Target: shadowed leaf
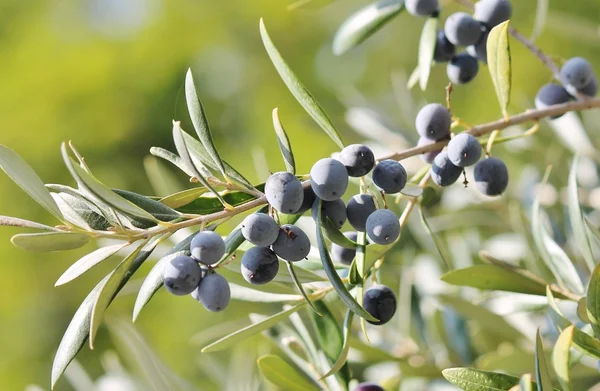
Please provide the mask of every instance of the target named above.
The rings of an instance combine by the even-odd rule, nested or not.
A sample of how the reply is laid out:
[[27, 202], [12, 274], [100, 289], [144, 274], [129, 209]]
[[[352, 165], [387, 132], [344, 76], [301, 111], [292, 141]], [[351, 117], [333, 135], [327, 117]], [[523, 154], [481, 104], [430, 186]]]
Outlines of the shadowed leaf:
[[424, 24], [419, 43], [418, 61], [419, 79], [420, 87], [422, 91], [426, 90], [434, 55], [434, 52], [437, 40], [437, 28], [439, 20], [437, 17], [430, 17]]

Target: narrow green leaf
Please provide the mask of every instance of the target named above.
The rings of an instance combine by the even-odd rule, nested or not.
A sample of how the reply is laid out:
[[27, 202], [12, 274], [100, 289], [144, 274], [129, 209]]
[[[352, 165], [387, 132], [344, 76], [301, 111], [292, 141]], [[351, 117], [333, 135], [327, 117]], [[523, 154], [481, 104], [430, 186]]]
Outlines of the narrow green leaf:
[[530, 39], [533, 42], [540, 36], [545, 26], [547, 20], [549, 4], [549, 0], [537, 0], [536, 12], [533, 29]]
[[514, 386], [519, 384], [519, 378], [504, 374], [478, 370], [470, 368], [450, 368], [442, 371], [442, 374], [449, 382], [465, 391], [508, 391]]
[[[206, 166], [214, 170], [218, 170], [218, 168], [208, 154], [208, 152], [204, 147], [201, 142], [196, 139], [182, 129], [183, 136], [190, 155], [194, 161], [198, 168], [204, 174], [202, 167]], [[238, 184], [250, 190], [254, 190], [254, 188], [250, 182], [240, 173], [232, 167], [224, 160], [222, 160], [227, 178], [228, 178], [234, 181]], [[204, 175], [208, 177], [213, 175]], [[205, 167], [203, 170], [208, 171]]]
[[314, 313], [311, 317], [316, 334], [319, 347], [331, 362], [334, 362], [339, 356], [343, 348], [344, 337], [341, 329], [334, 315], [326, 304], [322, 301], [315, 302], [315, 306], [322, 315], [318, 316]]
[[600, 264], [598, 264], [593, 271], [588, 284], [587, 295], [586, 297], [588, 314], [589, 317], [596, 336], [600, 336]]
[[59, 232], [49, 232], [45, 233], [39, 233], [17, 234], [11, 238], [11, 242], [16, 246], [27, 251], [42, 252], [62, 251], [76, 249], [81, 247], [88, 243], [90, 239], [88, 235], [79, 233]]
[[546, 360], [544, 353], [542, 340], [540, 334], [539, 327], [536, 334], [535, 365], [535, 372], [537, 384], [538, 391], [545, 391], [553, 389], [551, 378]]
[[129, 216], [136, 217], [155, 222], [157, 221], [152, 215], [130, 202], [115, 193], [75, 163], [69, 156], [65, 143], [62, 143], [61, 150], [64, 162], [74, 179], [77, 181], [78, 185], [100, 200]]
[[487, 62], [489, 70], [503, 114], [507, 119], [508, 115], [507, 109], [510, 102], [510, 98], [512, 82], [511, 56], [509, 40], [509, 21], [506, 21], [492, 28], [488, 36], [487, 43]]
[[576, 154], [574, 158], [569, 175], [568, 186], [568, 203], [569, 219], [573, 232], [574, 239], [581, 254], [590, 271], [594, 269], [595, 262], [588, 238], [584, 220], [579, 201], [577, 178], [577, 169], [579, 158]]
[[164, 222], [172, 221], [181, 217], [180, 213], [160, 202], [139, 194], [130, 191], [115, 189], [112, 190], [125, 199], [138, 206], [149, 213], [157, 219]]
[[443, 245], [439, 240], [436, 234], [432, 230], [427, 221], [422, 207], [420, 204], [418, 207], [421, 221], [426, 231], [432, 239], [440, 257], [446, 269], [451, 269], [451, 264], [448, 260], [447, 253]]
[[290, 276], [294, 284], [303, 297], [318, 316], [322, 316], [322, 314], [316, 308], [314, 303], [310, 300], [305, 291], [295, 272], [294, 268], [293, 263], [289, 261], [285, 261]]
[[[83, 346], [89, 334], [92, 308], [100, 293], [110, 276], [110, 275], [103, 278], [88, 295], [82, 303], [74, 315], [61, 341], [56, 353], [53, 363], [51, 377], [51, 387], [53, 388], [60, 377], [66, 368]], [[128, 271], [123, 277], [112, 298], [122, 289], [136, 271], [149, 256], [152, 251], [142, 251], [135, 260]]]
[[262, 18], [260, 21], [260, 31], [263, 43], [272, 62], [285, 84], [296, 99], [307, 112], [340, 148], [345, 147], [337, 131], [332, 123], [318, 103], [298, 78], [289, 67], [273, 43], [267, 31]]
[[54, 231], [59, 232], [57, 228], [52, 227], [39, 223], [14, 217], [6, 216], [0, 216], [0, 226], [7, 226], [27, 228], [37, 229], [50, 231]]
[[224, 166], [214, 144], [207, 119], [196, 89], [191, 69], [188, 69], [185, 82], [185, 91], [188, 110], [193, 124], [200, 141], [215, 164], [223, 175], [227, 178]]
[[[152, 155], [166, 160], [174, 165], [189, 176], [191, 177], [195, 177], [194, 173], [190, 170], [180, 157], [173, 153], [169, 151], [159, 147], [153, 147], [149, 150]], [[203, 166], [201, 170], [205, 176], [209, 176], [212, 174], [205, 168]]]
[[208, 191], [208, 189], [204, 188], [192, 188], [175, 193], [167, 196], [161, 199], [160, 202], [169, 207], [176, 209], [189, 204]]
[[[549, 234], [545, 226], [545, 221], [547, 217], [540, 206], [540, 193], [534, 200], [532, 207], [531, 227], [533, 239], [537, 249], [545, 263], [557, 280], [560, 286], [569, 289], [575, 293], [579, 294], [583, 294], [584, 290], [583, 284], [574, 266], [569, 258], [565, 253]], [[546, 182], [549, 174], [548, 170], [542, 183]]]
[[574, 326], [572, 325], [565, 329], [564, 329], [557, 340], [552, 353], [552, 359], [553, 367], [563, 391], [572, 391], [571, 382], [570, 359], [570, 351], [573, 339], [574, 331]]
[[215, 190], [200, 172], [192, 159], [185, 141], [183, 134], [184, 133], [180, 126], [179, 122], [173, 120], [173, 137], [176, 148], [182, 160], [187, 167], [202, 184], [205, 187], [210, 190], [226, 209], [230, 206], [223, 200], [221, 195]]
[[442, 276], [441, 280], [453, 285], [474, 287], [479, 289], [505, 291], [536, 295], [545, 296], [547, 283], [540, 279], [532, 278], [527, 270], [518, 268], [510, 269], [494, 265], [481, 264], [462, 269], [452, 271]]
[[231, 293], [231, 299], [234, 300], [259, 303], [292, 303], [304, 300], [305, 299], [302, 295], [285, 294], [266, 292], [261, 291], [230, 283]]
[[417, 65], [409, 77], [408, 81], [407, 82], [407, 89], [410, 90], [419, 82], [420, 78], [420, 70], [419, 65]]
[[352, 249], [357, 249], [358, 244], [347, 237], [338, 229], [336, 228], [334, 224], [329, 217], [326, 217], [322, 223], [322, 229], [323, 227], [325, 237], [333, 243], [345, 248]]
[[59, 278], [54, 285], [59, 286], [68, 283], [86, 272], [96, 265], [112, 256], [129, 244], [126, 243], [124, 244], [117, 244], [100, 248], [83, 257], [69, 267]]
[[58, 219], [62, 220], [63, 216], [55, 202], [39, 177], [35, 172], [20, 156], [10, 149], [3, 145], [0, 145], [0, 168], [19, 186], [37, 202]]
[[257, 323], [251, 324], [224, 337], [204, 347], [201, 352], [205, 353], [223, 350], [232, 346], [246, 339], [272, 327], [288, 317], [293, 313], [299, 311], [306, 303], [302, 302], [275, 314]]
[[350, 346], [350, 340], [352, 321], [354, 313], [349, 310], [347, 310], [343, 325], [343, 340], [342, 344], [341, 349], [330, 370], [320, 378], [323, 379], [339, 372], [343, 367], [346, 363], [349, 350]]
[[325, 243], [323, 232], [321, 226], [321, 200], [319, 200], [317, 219], [315, 220], [317, 241], [319, 251], [324, 270], [329, 278], [332, 285], [342, 301], [346, 304], [347, 307], [360, 317], [370, 321], [378, 321], [374, 317], [369, 314], [356, 300], [349, 292], [336, 270], [332, 261]]
[[110, 221], [106, 218], [101, 209], [97, 207], [85, 197], [72, 189], [72, 193], [61, 192], [57, 194], [51, 193], [64, 216], [66, 221], [74, 225], [85, 229], [100, 230], [108, 230], [112, 225]]
[[[90, 348], [93, 349], [93, 343], [96, 335], [101, 323], [103, 315], [117, 293], [124, 277], [128, 273], [138, 256], [143, 247], [147, 244], [148, 240], [146, 240], [133, 251], [108, 275], [106, 281], [100, 289], [91, 309], [89, 333], [89, 338]], [[154, 247], [158, 242], [159, 241], [154, 241]], [[152, 251], [153, 247], [152, 248], [146, 251]]]
[[273, 355], [267, 355], [259, 358], [257, 362], [260, 371], [267, 380], [283, 390], [290, 391], [317, 391], [321, 389], [318, 386], [309, 380], [306, 376], [277, 356]]
[[404, 0], [379, 0], [359, 10], [345, 20], [343, 24], [338, 29], [333, 40], [333, 53], [339, 56], [357, 46], [377, 31], [390, 21], [403, 10]]
[[[572, 344], [577, 350], [598, 360], [600, 360], [600, 341], [590, 336], [579, 329], [575, 328], [574, 331]], [[557, 329], [561, 332], [572, 325], [570, 321], [566, 319], [558, 307], [551, 290], [547, 286], [547, 296], [550, 309], [550, 315]]]
[[273, 123], [277, 138], [279, 148], [283, 158], [287, 171], [293, 174], [296, 174], [295, 161], [290, 142], [286, 132], [279, 118], [278, 112], [278, 108], [275, 108], [272, 113], [272, 117]]
[[163, 271], [166, 264], [175, 257], [183, 254], [190, 255], [189, 247], [192, 240], [196, 235], [198, 233], [194, 232], [178, 243], [165, 254], [153, 267], [145, 278], [139, 291], [134, 305], [133, 316], [133, 322], [135, 322], [141, 311], [157, 291], [162, 287], [164, 282], [163, 275]]
[[485, 308], [474, 304], [464, 299], [446, 294], [438, 295], [438, 298], [442, 303], [452, 306], [454, 310], [467, 319], [478, 323], [485, 332], [494, 334], [500, 337], [505, 341], [517, 342], [524, 338], [522, 333], [509, 323], [501, 316], [492, 312]]
[[[196, 214], [204, 215], [218, 212], [223, 210], [223, 205], [219, 199], [215, 197], [213, 193], [207, 193], [195, 199], [191, 202], [176, 209], [181, 213]], [[220, 197], [229, 205], [235, 207], [246, 203], [249, 201], [256, 199], [256, 197], [245, 192], [241, 191], [225, 191], [220, 193]]]
[[520, 391], [533, 391], [533, 389], [534, 383], [533, 385], [531, 374], [526, 374], [521, 377], [521, 378], [519, 382]]
[[419, 43], [418, 59], [419, 79], [420, 87], [422, 91], [426, 90], [432, 65], [437, 38], [437, 29], [439, 18], [437, 17], [430, 17], [424, 24]]

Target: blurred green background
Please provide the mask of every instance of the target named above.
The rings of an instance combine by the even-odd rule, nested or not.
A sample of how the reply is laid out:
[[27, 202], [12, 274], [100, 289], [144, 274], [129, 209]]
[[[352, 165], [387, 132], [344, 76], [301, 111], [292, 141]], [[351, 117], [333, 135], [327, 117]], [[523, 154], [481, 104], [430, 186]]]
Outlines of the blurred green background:
[[[152, 145], [174, 150], [171, 138], [171, 119], [183, 120], [184, 129], [191, 130], [182, 89], [186, 68], [192, 67], [218, 148], [227, 160], [254, 181], [264, 181], [264, 171], [254, 169], [253, 157], [264, 156], [271, 171], [283, 169], [271, 123], [271, 110], [276, 106], [293, 142], [299, 172], [307, 172], [314, 161], [335, 151], [334, 146], [295, 102], [279, 78], [266, 55], [258, 33], [258, 20], [262, 16], [279, 50], [329, 114], [347, 142], [362, 140], [345, 122], [346, 107], [356, 105], [369, 106], [387, 117], [394, 131], [405, 132], [410, 144], [417, 140], [412, 124], [417, 107], [397, 103], [391, 84], [391, 75], [408, 75], [416, 65], [417, 40], [424, 20], [402, 14], [358, 49], [337, 59], [330, 53], [332, 34], [345, 17], [369, 2], [352, 0], [330, 2], [319, 0], [297, 10], [287, 11], [288, 1], [117, 0], [40, 1], [0, 0], [0, 142], [19, 153], [47, 183], [74, 184], [62, 163], [59, 152], [61, 141], [72, 140], [97, 176], [107, 185], [147, 194], [153, 193], [141, 163]], [[91, 288], [118, 262], [113, 258], [66, 286], [54, 288], [54, 282], [71, 263], [93, 249], [93, 245], [72, 252], [43, 254], [28, 253], [12, 246], [8, 240], [20, 230], [0, 228], [0, 383], [3, 390], [18, 390], [33, 382], [48, 388], [52, 358], [71, 316]], [[209, 314], [191, 300], [175, 299], [160, 291], [135, 324], [163, 360], [181, 376], [201, 386], [206, 374], [198, 369], [211, 360], [230, 361], [230, 352], [205, 357], [189, 342], [195, 332], [228, 319], [244, 317], [248, 307], [239, 303], [221, 314]], [[599, 4], [597, 0], [553, 0], [544, 31], [536, 43], [559, 60], [583, 54], [600, 70]], [[454, 89], [453, 112], [472, 124], [499, 118], [499, 109], [486, 67], [473, 83]], [[516, 42], [513, 46], [514, 69], [512, 113], [530, 107], [537, 89], [551, 78], [549, 72]], [[0, 213], [50, 224], [57, 223], [5, 176], [0, 174]], [[523, 164], [532, 164], [539, 169], [556, 158], [543, 151], [564, 151], [546, 127], [528, 150], [510, 155], [509, 162], [517, 179]], [[100, 353], [113, 347], [106, 331], [102, 328], [95, 352], [85, 346], [78, 358], [93, 376], [101, 375]], [[443, 100], [447, 81], [443, 65], [436, 67], [427, 92], [411, 91], [415, 103]], [[513, 26], [529, 36], [534, 25], [536, 1], [514, 1]], [[106, 316], [130, 318], [134, 294], [116, 301]], [[69, 390], [70, 386], [62, 379], [56, 389]], [[600, 129], [587, 128], [592, 137]], [[453, 5], [443, 10], [443, 17], [448, 15]]]

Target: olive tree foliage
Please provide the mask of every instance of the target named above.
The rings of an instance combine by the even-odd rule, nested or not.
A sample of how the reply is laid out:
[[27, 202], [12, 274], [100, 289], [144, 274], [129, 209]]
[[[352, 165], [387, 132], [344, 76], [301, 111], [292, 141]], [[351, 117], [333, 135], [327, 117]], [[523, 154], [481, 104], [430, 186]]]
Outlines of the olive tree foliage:
[[[271, 316], [252, 316], [248, 323], [202, 344], [203, 355], [224, 350], [259, 334], [272, 342], [273, 351], [259, 358], [256, 365], [265, 380], [285, 390], [358, 390], [370, 371], [387, 362], [394, 369], [380, 372], [376, 379], [383, 389], [433, 389], [447, 381], [464, 390], [581, 390], [599, 382], [596, 360], [600, 360], [600, 268], [596, 261], [600, 246], [600, 231], [588, 207], [580, 203], [577, 175], [580, 162], [593, 163], [598, 153], [590, 145], [572, 155], [569, 177], [556, 179], [566, 183], [565, 224], [560, 226], [543, 207], [542, 191], [513, 199], [507, 189], [508, 179], [517, 177], [495, 152], [495, 145], [534, 136], [540, 126], [553, 125], [561, 115], [600, 107], [592, 82], [598, 80], [583, 60], [568, 61], [563, 68], [510, 25], [509, 15], [492, 24], [481, 6], [462, 0], [466, 13], [451, 18], [443, 33], [437, 30], [443, 13], [436, 1], [406, 1], [409, 13], [426, 18], [419, 45], [418, 66], [407, 84], [426, 90], [430, 72], [446, 61], [449, 80], [460, 85], [477, 77], [491, 77], [499, 105], [498, 118], [482, 124], [469, 125], [451, 110], [452, 90], [461, 86], [448, 84], [446, 101], [426, 110], [448, 121], [428, 120], [426, 113], [417, 118], [416, 128], [423, 139], [416, 147], [375, 155], [376, 169], [370, 174], [373, 163], [349, 169], [349, 184], [329, 183], [324, 186], [338, 196], [327, 201], [315, 186], [323, 172], [296, 173], [293, 145], [275, 108], [272, 123], [287, 173], [275, 196], [293, 182], [297, 193], [313, 187], [321, 198], [299, 208], [300, 200], [270, 199], [269, 185], [252, 183], [223, 159], [213, 142], [210, 128], [190, 69], [185, 78], [185, 95], [195, 134], [182, 129], [179, 121], [171, 122], [176, 152], [154, 146], [150, 152], [155, 158], [164, 160], [190, 177], [191, 188], [161, 198], [111, 188], [100, 182], [72, 143], [62, 143], [61, 156], [77, 187], [44, 183], [27, 163], [7, 146], [0, 146], [0, 166], [9, 177], [59, 221], [54, 227], [13, 217], [0, 216], [0, 225], [32, 229], [11, 238], [14, 245], [29, 251], [65, 251], [81, 247], [92, 241], [110, 238], [112, 244], [101, 247], [73, 263], [55, 285], [67, 284], [108, 258], [126, 253], [121, 262], [92, 289], [73, 317], [57, 349], [52, 370], [51, 386], [65, 373], [72, 380], [76, 354], [87, 344], [92, 347], [108, 307], [159, 245], [170, 244], [171, 250], [157, 261], [142, 283], [133, 311], [133, 321], [165, 283], [163, 271], [175, 259], [193, 259], [195, 233], [214, 230], [234, 216], [261, 212], [272, 217], [251, 219], [283, 227], [281, 232], [256, 233], [262, 249], [253, 250], [243, 223], [227, 234], [217, 261], [203, 262], [202, 275], [219, 273], [218, 287], [227, 291], [220, 300], [199, 299], [209, 310], [222, 311], [230, 299], [280, 306]], [[536, 96], [534, 108], [511, 113], [512, 45], [523, 45], [545, 64], [555, 84]], [[342, 136], [317, 101], [285, 61], [261, 19], [259, 31], [267, 53], [285, 85], [312, 119], [333, 140], [332, 151], [344, 149], [340, 161], [350, 159]], [[368, 37], [405, 11], [403, 0], [379, 0], [348, 17], [333, 40], [333, 53], [341, 55], [360, 44], [368, 45]], [[479, 247], [477, 259], [471, 259], [467, 231], [443, 232], [448, 219], [458, 220], [473, 236], [489, 234], [494, 224], [518, 236], [526, 248], [514, 259], [501, 259]], [[438, 207], [447, 191], [470, 193], [471, 188], [481, 191], [479, 208], [443, 215]], [[352, 224], [359, 233], [344, 232], [327, 205], [340, 197], [340, 190], [353, 199]], [[306, 234], [293, 224], [310, 227], [310, 251], [301, 248], [303, 260], [287, 259], [274, 243]], [[168, 183], [168, 172], [150, 164], [146, 167], [152, 183]], [[167, 370], [161, 380], [176, 388], [194, 389]], [[413, 171], [407, 171], [400, 163], [419, 154], [426, 161]], [[112, 327], [126, 341], [140, 338], [127, 326]], [[532, 126], [528, 131], [502, 136], [502, 130], [517, 125]], [[455, 53], [454, 42], [445, 42], [446, 36], [469, 45], [466, 53]], [[355, 204], [364, 198], [371, 204], [364, 218]], [[174, 244], [172, 234], [191, 231], [187, 238]], [[554, 178], [550, 166], [538, 189]], [[293, 205], [294, 214], [282, 213], [277, 205]], [[487, 64], [474, 72], [471, 61]], [[267, 256], [278, 269], [264, 267]], [[319, 164], [339, 165], [336, 160], [323, 160]], [[430, 257], [415, 257], [416, 251], [429, 253]], [[381, 143], [381, 134], [366, 142]], [[474, 178], [465, 166], [475, 165]], [[400, 281], [400, 285], [382, 286], [390, 281]], [[442, 189], [460, 180], [454, 189]]]

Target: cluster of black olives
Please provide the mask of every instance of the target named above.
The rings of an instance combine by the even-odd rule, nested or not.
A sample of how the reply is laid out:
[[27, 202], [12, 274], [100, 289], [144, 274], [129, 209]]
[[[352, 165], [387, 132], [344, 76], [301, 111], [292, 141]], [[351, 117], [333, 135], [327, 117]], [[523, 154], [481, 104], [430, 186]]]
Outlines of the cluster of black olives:
[[538, 109], [542, 109], [552, 105], [566, 103], [582, 94], [585, 97], [595, 97], [598, 92], [598, 80], [590, 63], [585, 59], [581, 57], [575, 57], [568, 60], [562, 67], [560, 71], [560, 80], [562, 84], [549, 83], [541, 87], [536, 96], [535, 100], [535, 104]]
[[[512, 11], [511, 3], [507, 0], [481, 0], [475, 4], [474, 16], [464, 12], [456, 12], [447, 18], [443, 29], [438, 32], [434, 55], [434, 61], [440, 63], [447, 62], [447, 74], [450, 81], [455, 84], [466, 84], [475, 78], [479, 70], [478, 60], [487, 63], [487, 52], [486, 48], [488, 35], [492, 28], [510, 18]], [[439, 0], [406, 0], [405, 5], [408, 12], [413, 15], [427, 17], [439, 15]], [[466, 51], [456, 54], [456, 46], [466, 47]]]

